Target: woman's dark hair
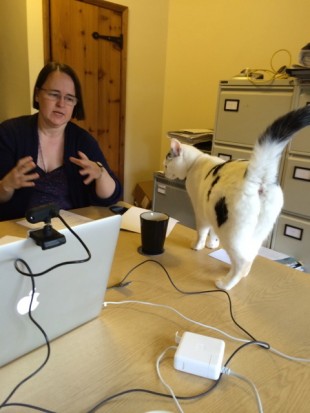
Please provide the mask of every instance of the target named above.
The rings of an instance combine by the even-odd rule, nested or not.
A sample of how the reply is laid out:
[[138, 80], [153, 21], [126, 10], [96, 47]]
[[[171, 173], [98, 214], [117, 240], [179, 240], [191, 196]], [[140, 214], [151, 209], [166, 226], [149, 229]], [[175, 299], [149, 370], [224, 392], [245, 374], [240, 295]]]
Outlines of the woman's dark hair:
[[39, 109], [39, 105], [35, 98], [38, 89], [42, 88], [48, 76], [53, 72], [57, 70], [66, 74], [71, 78], [74, 84], [75, 88], [75, 94], [78, 100], [77, 104], [75, 106], [72, 114], [72, 118], [76, 118], [77, 120], [81, 120], [85, 119], [85, 114], [82, 95], [81, 85], [78, 77], [72, 68], [68, 65], [56, 62], [49, 62], [42, 68], [38, 76], [34, 87], [33, 96], [33, 101], [32, 105], [34, 109]]

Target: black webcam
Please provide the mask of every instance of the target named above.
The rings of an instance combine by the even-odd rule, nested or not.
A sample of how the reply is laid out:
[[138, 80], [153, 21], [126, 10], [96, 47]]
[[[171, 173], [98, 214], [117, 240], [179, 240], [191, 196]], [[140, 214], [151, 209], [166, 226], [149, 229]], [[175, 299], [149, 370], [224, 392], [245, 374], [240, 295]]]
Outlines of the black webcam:
[[56, 247], [65, 243], [66, 241], [65, 236], [54, 229], [51, 224], [51, 219], [59, 216], [59, 208], [55, 203], [51, 203], [29, 209], [26, 213], [26, 217], [27, 221], [33, 224], [40, 222], [44, 222], [45, 226], [41, 229], [29, 231], [29, 237], [33, 239], [36, 243], [38, 245], [44, 250]]
[[59, 214], [59, 208], [56, 204], [52, 203], [48, 204], [47, 204], [32, 208], [26, 212], [26, 218], [28, 222], [32, 223], [36, 223], [41, 222], [50, 223], [52, 218], [57, 217]]

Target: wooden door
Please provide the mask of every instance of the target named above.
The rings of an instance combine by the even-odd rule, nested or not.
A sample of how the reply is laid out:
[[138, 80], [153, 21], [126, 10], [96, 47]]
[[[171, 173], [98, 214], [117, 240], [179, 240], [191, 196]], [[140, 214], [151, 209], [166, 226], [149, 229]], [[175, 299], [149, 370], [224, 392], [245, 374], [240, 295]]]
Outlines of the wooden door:
[[103, 1], [97, 0], [45, 0], [44, 10], [45, 20], [45, 50], [45, 61], [52, 60], [68, 64], [76, 71], [81, 82], [86, 114], [86, 120], [76, 122], [91, 133], [97, 140], [111, 168], [123, 183], [124, 165], [124, 133], [125, 111], [125, 76], [127, 21], [127, 8]]

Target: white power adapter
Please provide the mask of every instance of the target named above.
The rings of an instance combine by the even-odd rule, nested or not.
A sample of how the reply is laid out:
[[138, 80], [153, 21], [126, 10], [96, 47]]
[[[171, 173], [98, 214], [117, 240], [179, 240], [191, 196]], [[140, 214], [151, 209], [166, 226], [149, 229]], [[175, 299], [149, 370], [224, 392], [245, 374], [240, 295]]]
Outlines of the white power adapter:
[[185, 332], [182, 336], [178, 347], [174, 357], [174, 368], [178, 370], [210, 379], [216, 380], [219, 378], [222, 368], [223, 357], [224, 357], [225, 344], [223, 340], [213, 338], [190, 332]]

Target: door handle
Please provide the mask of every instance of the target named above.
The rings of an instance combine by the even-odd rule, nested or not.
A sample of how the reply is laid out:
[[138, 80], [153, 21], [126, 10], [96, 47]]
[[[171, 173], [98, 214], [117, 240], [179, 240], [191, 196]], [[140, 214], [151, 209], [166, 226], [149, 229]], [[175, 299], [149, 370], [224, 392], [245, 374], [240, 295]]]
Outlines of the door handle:
[[109, 41], [115, 43], [121, 50], [123, 47], [123, 37], [122, 33], [120, 36], [114, 36], [102, 35], [97, 32], [93, 32], [92, 35], [92, 37], [96, 40], [104, 40]]

